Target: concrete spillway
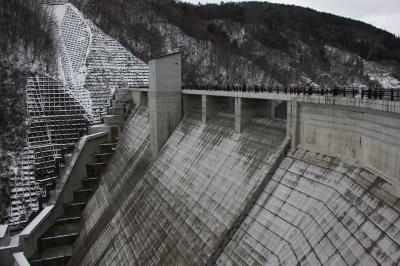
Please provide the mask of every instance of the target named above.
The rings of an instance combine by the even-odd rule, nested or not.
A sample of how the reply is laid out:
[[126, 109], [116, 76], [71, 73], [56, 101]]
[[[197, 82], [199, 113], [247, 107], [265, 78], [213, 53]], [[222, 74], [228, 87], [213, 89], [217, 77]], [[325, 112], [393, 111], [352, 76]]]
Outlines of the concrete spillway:
[[[218, 265], [378, 265], [394, 265], [400, 262], [400, 199], [400, 191], [396, 182], [374, 173], [350, 161], [346, 162], [336, 157], [310, 151], [301, 146], [288, 153], [238, 227], [235, 223], [256, 190], [266, 177], [276, 152], [286, 135], [285, 130], [286, 123], [276, 119], [252, 118], [240, 134], [234, 130], [234, 111], [222, 111], [215, 114], [203, 125], [200, 110], [191, 111], [172, 134], [156, 158], [150, 159], [149, 124], [147, 109], [141, 107], [131, 119], [120, 144], [100, 187], [85, 212], [84, 234], [80, 237], [72, 262], [85, 265], [98, 264], [177, 265], [202, 265], [212, 262]], [[300, 129], [310, 111], [301, 107]], [[234, 227], [234, 235], [225, 234]], [[325, 112], [319, 111], [318, 116], [325, 116]]]
[[219, 265], [260, 265], [271, 264], [298, 265], [298, 263], [307, 265], [394, 265], [400, 262], [400, 250], [399, 197], [400, 193], [399, 188], [364, 169], [349, 165], [335, 158], [300, 149], [286, 157], [259, 199], [239, 229], [218, 260]]
[[81, 245], [73, 259], [79, 260], [83, 265], [116, 263], [125, 264], [179, 264], [184, 265], [205, 264], [220, 243], [225, 232], [229, 229], [269, 170], [273, 154], [285, 138], [285, 123], [279, 120], [253, 119], [242, 134], [235, 133], [232, 126], [234, 118], [231, 113], [221, 112], [206, 125], [201, 123], [201, 113], [197, 111], [190, 112], [168, 140], [158, 157], [150, 164], [145, 154], [149, 151], [148, 131], [149, 123], [145, 115], [146, 111], [140, 108], [130, 121], [117, 149], [109, 168], [104, 175], [104, 181], [88, 205], [84, 215], [85, 221], [84, 232], [81, 236]]

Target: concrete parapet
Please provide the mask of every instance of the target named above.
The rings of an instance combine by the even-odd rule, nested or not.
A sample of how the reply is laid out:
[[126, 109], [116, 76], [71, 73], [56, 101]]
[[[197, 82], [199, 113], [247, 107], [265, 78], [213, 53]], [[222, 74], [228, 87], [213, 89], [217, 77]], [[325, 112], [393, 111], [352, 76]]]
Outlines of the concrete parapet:
[[149, 106], [151, 130], [151, 150], [153, 155], [156, 156], [163, 145], [175, 128], [180, 122], [182, 118], [182, 104], [181, 81], [181, 56], [180, 52], [153, 59], [149, 62], [150, 68]]
[[262, 93], [246, 92], [224, 91], [216, 91], [194, 90], [185, 90], [182, 94], [189, 95], [205, 95], [214, 96], [233, 97], [255, 99], [263, 99], [283, 101], [292, 101], [295, 99], [299, 102], [303, 102], [323, 104], [334, 105], [339, 105], [353, 107], [358, 107], [375, 110], [389, 112], [400, 113], [400, 101], [395, 101], [357, 98], [336, 96], [303, 95], [292, 94], [278, 93]]
[[12, 265], [17, 266], [30, 266], [30, 264], [27, 259], [23, 253], [24, 252], [18, 252], [13, 254], [14, 264]]
[[109, 139], [109, 134], [105, 132], [92, 135], [84, 136], [77, 145], [65, 174], [61, 178], [56, 188], [52, 193], [49, 202], [49, 206], [44, 209], [21, 233], [19, 236], [19, 241], [25, 255], [28, 258], [33, 255], [37, 248], [38, 239], [45, 233], [64, 212], [64, 203], [71, 202], [74, 196], [72, 192], [80, 187], [81, 177], [85, 176], [86, 164], [90, 163], [92, 159], [91, 155], [97, 151], [99, 144], [103, 143]]
[[4, 225], [0, 225], [0, 246], [4, 246], [8, 244], [10, 239], [9, 228], [10, 227], [6, 224]]

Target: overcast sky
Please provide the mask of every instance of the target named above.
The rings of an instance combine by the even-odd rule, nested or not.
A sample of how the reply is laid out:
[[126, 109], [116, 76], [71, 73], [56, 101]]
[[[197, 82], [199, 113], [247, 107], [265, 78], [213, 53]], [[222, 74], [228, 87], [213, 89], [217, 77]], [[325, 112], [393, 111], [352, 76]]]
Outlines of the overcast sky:
[[[281, 3], [286, 4], [293, 4], [312, 8], [321, 11], [359, 20], [369, 23], [379, 28], [381, 28], [393, 33], [398, 36], [400, 36], [400, 0], [270, 0], [265, 2]], [[190, 2], [195, 4], [199, 3], [220, 3], [220, 0], [183, 0], [186, 2]], [[230, 1], [226, 0], [223, 2], [241, 2], [238, 0], [232, 0]]]

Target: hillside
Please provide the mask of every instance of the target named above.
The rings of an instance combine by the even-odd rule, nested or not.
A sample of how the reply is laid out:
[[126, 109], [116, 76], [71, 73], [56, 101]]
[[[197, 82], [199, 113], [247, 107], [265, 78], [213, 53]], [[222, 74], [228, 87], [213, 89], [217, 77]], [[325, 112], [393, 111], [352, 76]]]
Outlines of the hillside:
[[9, 203], [9, 177], [16, 174], [14, 170], [17, 163], [17, 159], [22, 150], [25, 145], [26, 139], [26, 121], [27, 117], [26, 110], [25, 85], [27, 76], [33, 73], [52, 73], [52, 68], [54, 65], [54, 48], [51, 33], [51, 20], [48, 14], [42, 10], [41, 5], [32, 1], [20, 0], [0, 0], [0, 15], [2, 19], [1, 23], [0, 40], [0, 156], [0, 224], [7, 214], [7, 207]]
[[184, 80], [188, 83], [203, 83], [232, 84], [253, 83], [295, 85], [307, 84], [348, 86], [375, 85], [386, 87], [400, 87], [400, 39], [389, 33], [364, 23], [299, 7], [257, 2], [194, 5], [167, 0], [162, 1], [140, 0], [119, 0], [115, 1], [99, 0], [74, 0], [75, 4], [104, 31], [118, 40], [132, 52], [145, 61], [154, 56], [180, 47], [184, 48]]

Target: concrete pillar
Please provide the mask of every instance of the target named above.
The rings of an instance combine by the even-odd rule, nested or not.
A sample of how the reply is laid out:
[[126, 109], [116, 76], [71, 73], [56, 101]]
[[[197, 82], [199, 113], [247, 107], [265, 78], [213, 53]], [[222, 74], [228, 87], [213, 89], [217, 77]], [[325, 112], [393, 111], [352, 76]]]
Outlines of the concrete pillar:
[[202, 123], [207, 123], [211, 116], [216, 114], [221, 111], [224, 110], [230, 109], [230, 103], [232, 98], [226, 97], [220, 97], [212, 96], [202, 95]]
[[150, 138], [151, 149], [153, 156], [156, 156], [165, 142], [180, 122], [182, 118], [182, 103], [181, 80], [181, 53], [179, 52], [152, 59], [149, 63], [150, 71], [149, 103], [150, 123], [151, 127]]
[[207, 121], [207, 97], [206, 95], [202, 95], [202, 122], [204, 125]]
[[275, 100], [271, 100], [269, 101], [270, 103], [269, 102], [270, 110], [270, 118], [274, 118], [276, 117], [275, 114], [275, 109], [277, 105]]
[[294, 149], [297, 147], [299, 140], [299, 122], [298, 124], [299, 116], [299, 106], [297, 101], [294, 97], [291, 102], [287, 102], [287, 134], [291, 139], [291, 148]]
[[244, 127], [252, 118], [257, 117], [265, 117], [272, 118], [274, 115], [274, 105], [272, 100], [261, 100], [257, 99], [239, 98], [235, 98], [235, 130], [237, 133], [241, 133]]
[[242, 98], [235, 98], [235, 103], [234, 107], [235, 111], [235, 132], [237, 133], [241, 133], [243, 129], [244, 124], [244, 120], [242, 116]]

